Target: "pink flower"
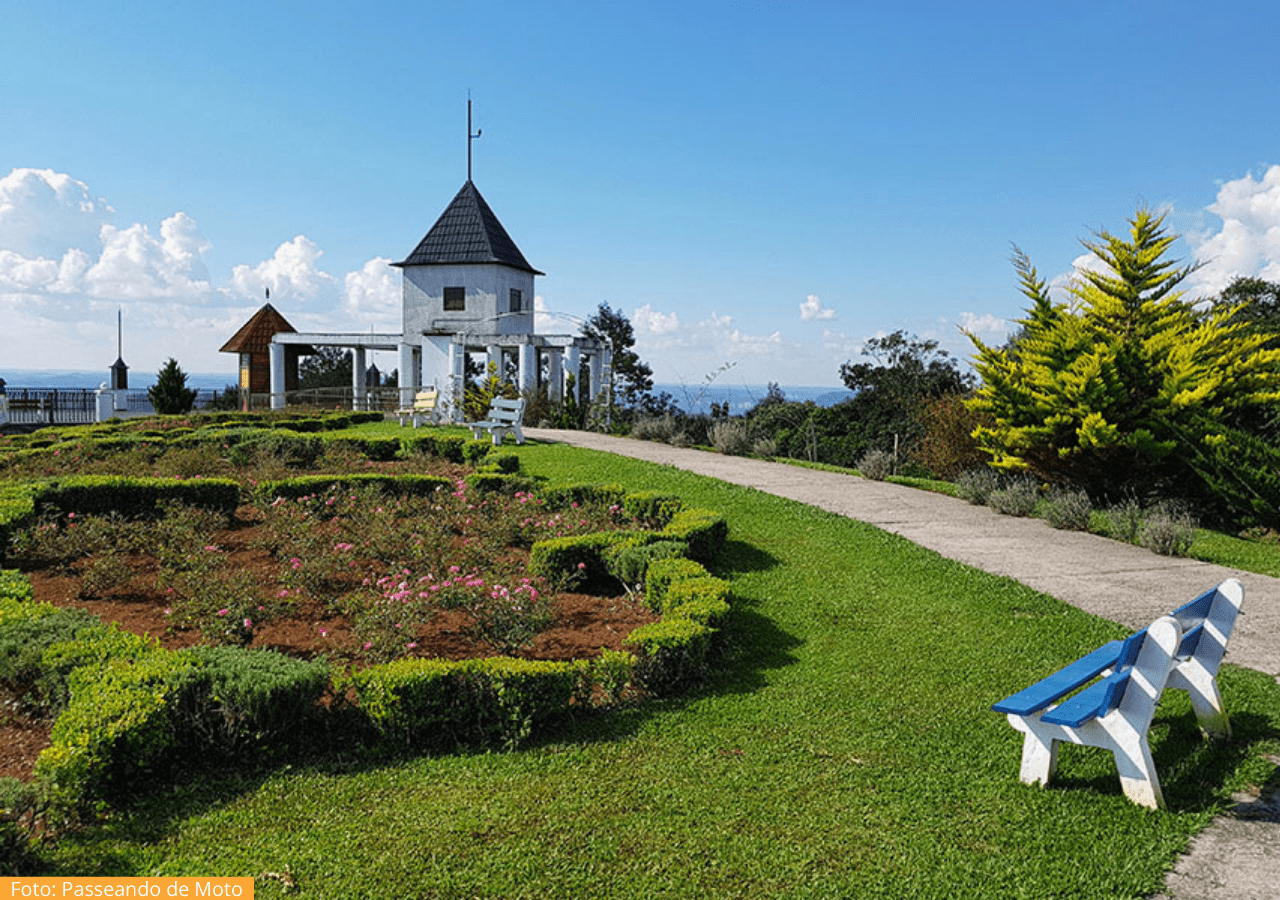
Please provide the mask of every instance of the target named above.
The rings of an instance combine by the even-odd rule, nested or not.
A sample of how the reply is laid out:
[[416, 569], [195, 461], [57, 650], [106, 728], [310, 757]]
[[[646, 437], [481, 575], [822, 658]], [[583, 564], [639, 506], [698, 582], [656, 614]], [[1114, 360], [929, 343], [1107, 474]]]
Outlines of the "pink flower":
[[229, 608], [223, 608], [217, 612], [217, 616], [221, 617], [225, 617], [229, 612]]
[[243, 621], [244, 628], [249, 631], [252, 627], [251, 619], [246, 617]]

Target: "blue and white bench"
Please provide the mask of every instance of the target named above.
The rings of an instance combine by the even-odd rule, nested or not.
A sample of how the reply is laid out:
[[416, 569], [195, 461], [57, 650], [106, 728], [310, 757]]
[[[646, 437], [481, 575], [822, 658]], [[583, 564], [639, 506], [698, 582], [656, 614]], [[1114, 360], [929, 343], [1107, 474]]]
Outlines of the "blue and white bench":
[[514, 435], [517, 443], [522, 445], [525, 441], [521, 428], [521, 423], [526, 403], [525, 399], [511, 400], [499, 397], [492, 400], [484, 421], [463, 423], [472, 430], [474, 439], [479, 440], [483, 431], [489, 431], [494, 446], [499, 446], [508, 430]]
[[1020, 777], [1025, 784], [1048, 784], [1056, 770], [1058, 744], [1063, 741], [1108, 749], [1115, 757], [1123, 791], [1134, 802], [1154, 809], [1165, 805], [1146, 736], [1164, 688], [1188, 690], [1201, 729], [1208, 735], [1230, 735], [1230, 727], [1217, 682], [1217, 674], [1242, 604], [1243, 586], [1234, 579], [1225, 582], [1123, 641], [1112, 641], [1056, 673], [992, 706], [992, 710], [1007, 714], [1011, 726], [1025, 734]]

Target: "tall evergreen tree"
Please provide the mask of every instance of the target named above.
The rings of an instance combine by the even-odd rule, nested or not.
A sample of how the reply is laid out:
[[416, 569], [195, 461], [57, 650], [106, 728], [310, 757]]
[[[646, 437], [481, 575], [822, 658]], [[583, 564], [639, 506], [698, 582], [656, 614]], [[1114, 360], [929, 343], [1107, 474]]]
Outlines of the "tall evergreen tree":
[[1024, 255], [1014, 255], [1024, 294], [1032, 301], [1019, 338], [1004, 349], [988, 347], [970, 333], [982, 382], [971, 408], [991, 416], [995, 424], [978, 428], [974, 434], [997, 468], [1031, 471], [1047, 480], [1077, 484], [1097, 496], [1114, 497], [1126, 492], [1183, 491], [1190, 484], [1222, 500], [1228, 492], [1220, 479], [1237, 480], [1232, 506], [1274, 507], [1280, 496], [1263, 499], [1273, 488], [1248, 474], [1246, 464], [1233, 473], [1221, 465], [1221, 452], [1230, 446], [1246, 449], [1229, 422], [1234, 411], [1280, 401], [1280, 351], [1266, 349], [1267, 336], [1248, 329], [1235, 306], [1218, 306], [1201, 315], [1185, 300], [1179, 286], [1194, 269], [1164, 258], [1176, 236], [1163, 231], [1163, 217], [1141, 209], [1131, 220], [1127, 238], [1103, 232], [1084, 244], [1100, 265], [1079, 271], [1069, 288], [1071, 304], [1053, 303]]
[[180, 368], [175, 359], [170, 358], [158, 373], [156, 384], [148, 389], [148, 397], [156, 412], [161, 415], [182, 414], [191, 410], [198, 390], [186, 387], [187, 376]]

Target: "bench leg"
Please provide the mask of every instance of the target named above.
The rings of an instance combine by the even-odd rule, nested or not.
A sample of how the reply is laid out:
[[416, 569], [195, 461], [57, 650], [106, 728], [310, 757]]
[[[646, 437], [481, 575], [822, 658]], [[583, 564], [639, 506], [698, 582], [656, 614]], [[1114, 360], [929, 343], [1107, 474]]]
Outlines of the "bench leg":
[[1024, 784], [1047, 786], [1057, 770], [1058, 741], [1043, 738], [1030, 729], [1019, 729], [1026, 731], [1022, 755], [1020, 779]]
[[495, 427], [491, 429], [491, 437], [493, 446], [497, 447], [501, 445], [505, 436], [506, 429], [502, 427]]
[[1170, 679], [1170, 686], [1185, 689], [1190, 697], [1199, 727], [1206, 737], [1230, 737], [1232, 732], [1229, 721], [1217, 682], [1216, 677], [1196, 661], [1189, 665], [1182, 665]]
[[1132, 740], [1121, 740], [1113, 752], [1120, 777], [1122, 789], [1126, 797], [1136, 804], [1152, 809], [1163, 808], [1165, 804], [1148, 742], [1143, 738], [1135, 736]]

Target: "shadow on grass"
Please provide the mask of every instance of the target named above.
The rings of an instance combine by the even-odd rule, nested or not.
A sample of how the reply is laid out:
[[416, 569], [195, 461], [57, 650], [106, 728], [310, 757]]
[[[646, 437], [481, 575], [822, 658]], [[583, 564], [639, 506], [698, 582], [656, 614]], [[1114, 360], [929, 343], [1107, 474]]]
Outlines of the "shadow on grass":
[[[1193, 714], [1188, 710], [1158, 716], [1152, 724], [1152, 754], [1168, 810], [1175, 813], [1223, 812], [1232, 807], [1230, 798], [1224, 796], [1224, 787], [1236, 780], [1238, 771], [1265, 746], [1274, 746], [1280, 738], [1280, 729], [1267, 717], [1251, 712], [1235, 713], [1231, 718], [1233, 737], [1207, 739], [1201, 734]], [[1053, 779], [1052, 790], [1095, 792], [1100, 795], [1120, 796], [1122, 792], [1112, 755], [1107, 750], [1063, 745], [1065, 765]], [[1260, 799], [1254, 804], [1238, 804], [1234, 814], [1245, 815], [1252, 806], [1258, 814], [1280, 815], [1280, 769], [1274, 769], [1264, 785], [1257, 786]]]

